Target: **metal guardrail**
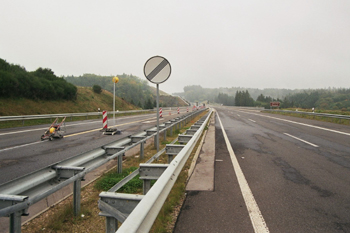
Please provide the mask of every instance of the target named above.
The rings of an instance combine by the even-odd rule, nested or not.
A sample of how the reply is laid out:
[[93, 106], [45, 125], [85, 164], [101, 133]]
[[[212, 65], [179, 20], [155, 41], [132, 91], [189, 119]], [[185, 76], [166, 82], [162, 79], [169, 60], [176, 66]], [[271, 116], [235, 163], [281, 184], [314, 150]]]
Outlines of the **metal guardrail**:
[[350, 120], [350, 115], [346, 115], [330, 114], [323, 113], [307, 112], [300, 111], [282, 110], [277, 110], [265, 109], [264, 111], [274, 112], [287, 113], [298, 114], [303, 115], [316, 116], [321, 117], [325, 117], [339, 119], [345, 119]]
[[[202, 121], [196, 126], [200, 125], [193, 134], [191, 139], [182, 148], [158, 178], [156, 183], [152, 187], [147, 190], [145, 195], [137, 195], [131, 194], [115, 193], [116, 187], [113, 188], [107, 192], [102, 192], [100, 195], [99, 207], [102, 211], [101, 215], [107, 217], [106, 227], [107, 226], [106, 232], [114, 232], [118, 227], [118, 223], [116, 220], [123, 222], [121, 226], [117, 232], [149, 232], [157, 216], [179, 175], [183, 167], [190, 155], [193, 149], [197, 143], [202, 133], [210, 118], [212, 111], [210, 111], [205, 120]], [[155, 164], [155, 166], [146, 166], [147, 174], [142, 178], [140, 175], [140, 179], [154, 179], [158, 172], [152, 172], [152, 169], [162, 169], [162, 164]], [[144, 190], [146, 185], [144, 180]], [[140, 167], [145, 165], [140, 164]], [[149, 178], [150, 175], [153, 178]]]
[[[90, 116], [102, 116], [102, 112], [88, 112], [86, 113], [72, 113], [52, 114], [32, 115], [9, 116], [0, 116], [0, 122], [3, 121], [16, 121], [14, 120], [21, 121], [29, 120], [46, 119], [53, 119], [59, 117], [65, 117], [69, 118], [76, 117], [84, 117], [88, 118]], [[113, 113], [117, 114], [121, 114], [140, 113], [154, 112], [157, 110], [155, 109], [150, 109], [146, 110], [135, 110], [121, 111], [117, 111], [113, 112], [113, 111], [108, 112], [108, 114], [113, 114]], [[177, 107], [165, 107], [167, 108], [163, 108], [163, 110], [172, 110], [176, 111]], [[184, 109], [186, 107], [180, 107], [180, 109]]]
[[[154, 136], [155, 138], [157, 127], [153, 127], [138, 134], [131, 135], [93, 150], [80, 154], [37, 171], [19, 178], [0, 185], [0, 217], [10, 217], [10, 232], [21, 232], [21, 215], [28, 215], [28, 208], [32, 205], [70, 184], [74, 183], [73, 197], [74, 207], [74, 213], [77, 214], [80, 212], [80, 196], [81, 182], [86, 174], [114, 159], [118, 157], [118, 172], [122, 172], [122, 157], [127, 151], [140, 144], [140, 156], [143, 157], [143, 148], [145, 141]], [[171, 134], [174, 127], [177, 128], [180, 124], [184, 125], [205, 109], [202, 109], [176, 118], [162, 125], [160, 132], [164, 132], [169, 129]], [[165, 132], [163, 137], [167, 136]]]
[[[25, 120], [44, 119], [54, 118], [61, 117], [68, 117], [66, 118], [73, 117], [77, 117], [86, 116], [84, 117], [93, 116], [97, 116], [101, 115], [102, 117], [102, 112], [89, 112], [87, 113], [71, 113], [53, 114], [33, 115], [10, 116], [0, 116], [0, 121], [7, 121], [20, 120], [24, 121]], [[129, 110], [127, 111], [115, 111], [115, 114], [134, 113], [151, 112], [153, 112], [153, 110]], [[112, 111], [107, 113], [109, 114], [113, 114], [114, 112]]]

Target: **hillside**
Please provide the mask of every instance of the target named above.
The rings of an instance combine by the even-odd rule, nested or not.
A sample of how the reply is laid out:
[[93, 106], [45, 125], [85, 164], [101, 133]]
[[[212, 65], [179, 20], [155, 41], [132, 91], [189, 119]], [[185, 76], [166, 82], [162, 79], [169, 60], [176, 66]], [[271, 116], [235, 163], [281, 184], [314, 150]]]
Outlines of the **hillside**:
[[[98, 107], [102, 110], [113, 111], [113, 94], [105, 90], [103, 90], [101, 94], [93, 93], [92, 88], [86, 87], [77, 87], [77, 99], [72, 101], [60, 100], [62, 101], [42, 100], [34, 100], [23, 98], [14, 99], [12, 98], [0, 98], [0, 116], [30, 115], [43, 114], [68, 113], [91, 112], [98, 111]], [[116, 97], [116, 110], [131, 110], [140, 109], [118, 97]]]
[[[115, 86], [115, 91], [116, 95], [137, 106], [141, 108], [150, 108], [149, 103], [154, 106], [153, 102], [154, 103], [156, 99], [156, 88], [150, 86], [148, 81], [140, 79], [139, 77], [132, 75], [122, 74], [116, 76], [119, 78], [119, 82]], [[63, 77], [66, 81], [77, 86], [91, 87], [94, 85], [99, 85], [105, 90], [112, 92], [114, 87], [112, 80], [113, 76], [104, 76], [92, 74], [84, 74], [81, 76], [69, 76]], [[160, 106], [165, 107], [170, 107], [185, 106], [186, 104], [180, 99], [178, 97], [172, 96], [160, 90]]]

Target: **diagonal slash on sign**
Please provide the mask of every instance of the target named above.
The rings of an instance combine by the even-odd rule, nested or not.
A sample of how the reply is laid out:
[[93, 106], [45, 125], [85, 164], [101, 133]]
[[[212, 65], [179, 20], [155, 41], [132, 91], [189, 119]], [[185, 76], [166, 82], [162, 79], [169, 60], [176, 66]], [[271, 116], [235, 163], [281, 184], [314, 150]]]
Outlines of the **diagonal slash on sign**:
[[156, 67], [155, 68], [155, 69], [148, 74], [150, 75], [147, 75], [147, 79], [150, 80], [152, 80], [164, 67], [168, 65], [168, 61], [165, 59]]

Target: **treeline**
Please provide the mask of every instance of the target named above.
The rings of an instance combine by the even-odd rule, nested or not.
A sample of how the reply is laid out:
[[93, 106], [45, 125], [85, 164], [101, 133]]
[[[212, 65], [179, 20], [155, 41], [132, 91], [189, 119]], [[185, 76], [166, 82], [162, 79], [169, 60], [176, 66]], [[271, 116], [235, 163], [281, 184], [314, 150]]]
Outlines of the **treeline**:
[[[205, 101], [214, 102], [228, 106], [255, 106], [259, 107], [270, 108], [270, 102], [275, 101], [281, 102], [280, 108], [302, 108], [309, 109], [313, 108], [329, 110], [335, 110], [350, 111], [350, 89], [342, 88], [315, 89], [301, 90], [277, 89], [261, 89], [259, 94], [257, 94], [259, 89], [253, 89], [249, 88], [245, 90], [241, 88], [203, 88], [198, 85], [184, 87], [184, 93], [178, 93], [176, 94], [182, 96], [191, 102], [200, 102]], [[253, 90], [254, 95], [250, 94]]]
[[[181, 96], [187, 100], [191, 102], [198, 102], [205, 101], [216, 102], [219, 94], [225, 94], [228, 96], [234, 97], [237, 92], [243, 92], [248, 91], [251, 97], [256, 100], [259, 95], [262, 94], [265, 96], [270, 96], [273, 98], [277, 99], [277, 98], [281, 99], [287, 95], [302, 92], [302, 90], [281, 89], [273, 88], [267, 88], [263, 89], [253, 88], [233, 87], [229, 88], [225, 87], [217, 88], [204, 88], [199, 85], [193, 85], [184, 87], [184, 92], [178, 93], [172, 93], [175, 95]], [[232, 102], [232, 98], [230, 101]], [[225, 96], [222, 97], [225, 98]]]
[[39, 68], [35, 71], [31, 72], [27, 72], [25, 68], [18, 65], [10, 64], [4, 60], [0, 58], [0, 97], [15, 98], [22, 97], [37, 100], [41, 99], [44, 100], [72, 100], [76, 99], [77, 93], [77, 87], [67, 82], [62, 78], [57, 77], [51, 69], [45, 68]]
[[335, 110], [350, 111], [350, 89], [321, 89], [319, 90], [314, 90], [304, 91], [300, 93], [292, 94], [287, 96], [282, 99], [276, 98], [276, 99], [269, 96], [265, 96], [262, 94], [259, 95], [255, 101], [251, 96], [248, 91], [237, 91], [235, 97], [220, 93], [216, 99], [216, 102], [224, 105], [231, 106], [254, 106], [259, 107], [270, 108], [270, 103], [274, 101], [280, 102], [280, 108], [297, 108], [310, 109], [312, 108], [330, 110]]
[[282, 107], [285, 108], [297, 107], [302, 108], [309, 108], [309, 109], [314, 107], [320, 109], [335, 110], [350, 111], [350, 89], [340, 88], [332, 88], [334, 89], [328, 88], [330, 89], [322, 89], [305, 91], [292, 95], [286, 96], [282, 101]]
[[[116, 96], [123, 98], [126, 101], [138, 107], [147, 109], [149, 108], [153, 108], [154, 104], [154, 98], [151, 91], [149, 86], [146, 80], [142, 80], [137, 77], [132, 75], [122, 74], [123, 75], [118, 75], [119, 81], [115, 86]], [[114, 84], [112, 81], [113, 76], [103, 76], [92, 74], [85, 74], [81, 76], [65, 76], [64, 79], [68, 82], [73, 84], [77, 86], [89, 87], [93, 87], [95, 85], [99, 85], [103, 89], [113, 93]]]

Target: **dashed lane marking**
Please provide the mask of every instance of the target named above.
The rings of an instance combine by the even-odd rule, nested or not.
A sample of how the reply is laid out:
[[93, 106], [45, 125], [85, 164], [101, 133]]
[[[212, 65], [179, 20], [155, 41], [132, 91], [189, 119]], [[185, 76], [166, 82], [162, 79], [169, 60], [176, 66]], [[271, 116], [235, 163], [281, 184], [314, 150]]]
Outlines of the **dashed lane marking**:
[[310, 145], [314, 147], [319, 147], [319, 146], [309, 142], [300, 138], [294, 136], [287, 133], [283, 133], [286, 135], [300, 141]]

